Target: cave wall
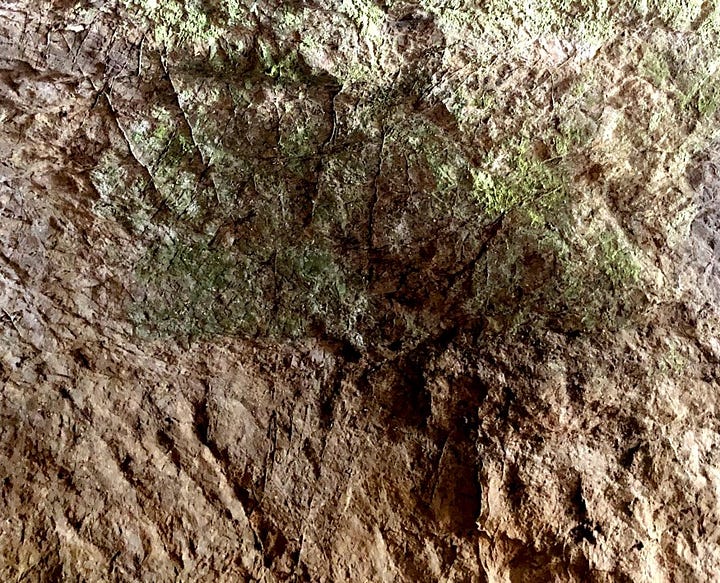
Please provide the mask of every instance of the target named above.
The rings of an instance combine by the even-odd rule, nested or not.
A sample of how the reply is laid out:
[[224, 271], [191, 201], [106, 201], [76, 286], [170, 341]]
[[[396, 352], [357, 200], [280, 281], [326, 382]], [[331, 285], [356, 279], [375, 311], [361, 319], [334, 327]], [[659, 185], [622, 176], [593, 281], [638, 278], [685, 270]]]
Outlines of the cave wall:
[[346, 0], [334, 3], [219, 0], [0, 2], [0, 493], [0, 573], [5, 581], [711, 581], [718, 570], [718, 297], [717, 210], [720, 11], [708, 2], [471, 2]]

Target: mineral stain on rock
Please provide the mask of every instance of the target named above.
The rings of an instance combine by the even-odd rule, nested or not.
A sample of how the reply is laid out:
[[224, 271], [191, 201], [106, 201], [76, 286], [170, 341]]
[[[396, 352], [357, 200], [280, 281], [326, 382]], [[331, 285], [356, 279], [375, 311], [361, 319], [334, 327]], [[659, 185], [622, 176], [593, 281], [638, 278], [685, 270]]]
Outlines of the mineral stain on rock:
[[718, 573], [718, 317], [717, 230], [720, 12], [709, 2], [474, 2], [344, 0], [336, 3], [224, 0], [18, 3], [0, 7], [0, 119], [0, 579], [11, 581], [706, 581]]

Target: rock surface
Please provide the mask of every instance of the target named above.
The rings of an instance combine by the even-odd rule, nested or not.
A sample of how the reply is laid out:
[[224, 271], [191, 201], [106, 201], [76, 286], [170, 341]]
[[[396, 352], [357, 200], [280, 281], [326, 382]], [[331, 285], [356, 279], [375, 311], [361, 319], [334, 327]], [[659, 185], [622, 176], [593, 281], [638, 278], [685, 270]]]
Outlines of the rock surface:
[[4, 581], [382, 581], [386, 582], [714, 581], [720, 571], [719, 315], [720, 285], [720, 113], [720, 9], [711, 2], [417, 0], [314, 2], [179, 0], [42, 1], [0, 1], [0, 578]]

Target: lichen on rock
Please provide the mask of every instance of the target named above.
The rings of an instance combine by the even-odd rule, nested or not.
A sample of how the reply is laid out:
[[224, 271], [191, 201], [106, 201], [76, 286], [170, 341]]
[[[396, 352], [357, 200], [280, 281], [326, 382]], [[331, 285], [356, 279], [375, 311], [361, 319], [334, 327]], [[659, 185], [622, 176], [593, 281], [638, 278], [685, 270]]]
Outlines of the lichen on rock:
[[718, 154], [720, 10], [711, 2], [642, 1], [346, 0], [328, 3], [261, 0], [115, 0], [108, 2], [18, 2], [0, 9], [0, 215], [0, 379], [2, 394], [0, 576], [3, 580], [164, 581], [700, 581], [713, 579], [720, 566], [717, 547], [718, 343]]

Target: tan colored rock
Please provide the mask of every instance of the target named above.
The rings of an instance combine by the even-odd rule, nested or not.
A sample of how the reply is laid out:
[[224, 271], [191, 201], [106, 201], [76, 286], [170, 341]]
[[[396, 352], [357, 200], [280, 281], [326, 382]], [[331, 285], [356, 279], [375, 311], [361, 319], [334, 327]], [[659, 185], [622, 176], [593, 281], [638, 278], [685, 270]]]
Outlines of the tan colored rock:
[[514, 7], [496, 2], [348, 2], [333, 3], [127, 1], [0, 3], [0, 579], [10, 581], [365, 581], [381, 582], [714, 581], [720, 568], [718, 382], [718, 90], [718, 12], [704, 3], [567, 7], [535, 1]]

